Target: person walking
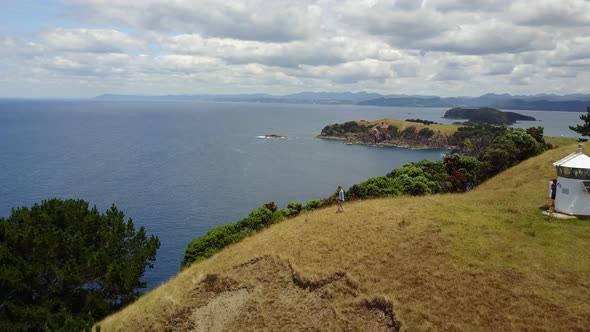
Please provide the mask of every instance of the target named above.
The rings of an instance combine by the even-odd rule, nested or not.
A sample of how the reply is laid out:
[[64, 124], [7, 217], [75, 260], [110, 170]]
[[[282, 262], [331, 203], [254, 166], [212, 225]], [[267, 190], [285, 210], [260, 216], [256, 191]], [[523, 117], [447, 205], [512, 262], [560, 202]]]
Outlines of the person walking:
[[551, 198], [552, 202], [551, 207], [551, 212], [554, 212], [555, 208], [555, 203], [557, 188], [557, 180], [555, 179], [553, 179], [551, 185]]
[[343, 186], [338, 186], [338, 193], [337, 202], [338, 208], [336, 212], [338, 213], [340, 212], [344, 212], [343, 204], [344, 202], [344, 191], [342, 187]]

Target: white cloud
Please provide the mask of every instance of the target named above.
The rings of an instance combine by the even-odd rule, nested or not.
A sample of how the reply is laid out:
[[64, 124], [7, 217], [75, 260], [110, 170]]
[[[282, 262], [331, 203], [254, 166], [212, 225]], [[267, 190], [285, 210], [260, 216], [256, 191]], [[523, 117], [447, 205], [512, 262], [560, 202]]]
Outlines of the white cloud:
[[205, 36], [232, 38], [246, 40], [273, 41], [290, 41], [304, 38], [313, 32], [321, 17], [321, 8], [310, 4], [287, 1], [266, 1], [260, 0], [232, 1], [200, 0], [202, 1], [182, 0], [171, 1], [165, 0], [70, 0], [67, 15], [85, 22], [126, 25], [145, 30], [184, 33], [199, 33]]
[[170, 37], [166, 36], [160, 38], [161, 47], [165, 51], [182, 54], [196, 54], [213, 56], [222, 59], [232, 64], [238, 64], [259, 63], [271, 66], [286, 67], [297, 67], [301, 65], [336, 65], [351, 61], [357, 61], [366, 59], [395, 60], [400, 58], [400, 53], [381, 41], [368, 39], [360, 40], [342, 36], [338, 37], [320, 38], [307, 41], [296, 41], [285, 43], [276, 43], [230, 39], [208, 38], [193, 34], [185, 34]]
[[590, 82], [590, 0], [332, 0], [270, 1], [255, 0], [201, 1], [183, 0], [63, 0], [59, 20], [41, 23], [29, 34], [0, 35], [0, 68], [2, 72], [0, 91], [20, 91], [24, 95], [42, 90], [56, 92], [59, 86], [69, 93], [87, 95], [115, 92], [140, 93], [228, 93], [253, 92], [286, 93], [307, 90], [369, 90], [385, 93], [475, 95], [490, 92], [535, 93], [587, 89]]
[[117, 30], [107, 29], [68, 29], [59, 28], [45, 32], [40, 37], [48, 47], [61, 51], [87, 52], [102, 53], [123, 53], [142, 46], [143, 42]]

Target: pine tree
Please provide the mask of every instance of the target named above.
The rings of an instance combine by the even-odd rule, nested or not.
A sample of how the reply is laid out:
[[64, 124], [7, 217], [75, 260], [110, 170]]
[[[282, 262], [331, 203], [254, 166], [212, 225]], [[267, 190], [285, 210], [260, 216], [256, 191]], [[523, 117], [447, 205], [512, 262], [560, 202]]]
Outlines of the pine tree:
[[587, 109], [587, 114], [580, 115], [580, 119], [584, 121], [584, 124], [580, 125], [573, 126], [569, 126], [570, 129], [582, 135], [583, 136], [590, 136], [590, 106], [588, 106]]
[[157, 237], [147, 235], [143, 227], [136, 230], [132, 219], [125, 221], [123, 212], [113, 206], [103, 214], [83, 200], [68, 200], [52, 199], [32, 206], [14, 209], [8, 219], [0, 218], [0, 260], [2, 264], [0, 271], [0, 331], [31, 331], [52, 330], [79, 331], [88, 329], [94, 321], [102, 318], [136, 299], [140, 294], [137, 290], [147, 286], [141, 279], [146, 268], [152, 267], [160, 243]]

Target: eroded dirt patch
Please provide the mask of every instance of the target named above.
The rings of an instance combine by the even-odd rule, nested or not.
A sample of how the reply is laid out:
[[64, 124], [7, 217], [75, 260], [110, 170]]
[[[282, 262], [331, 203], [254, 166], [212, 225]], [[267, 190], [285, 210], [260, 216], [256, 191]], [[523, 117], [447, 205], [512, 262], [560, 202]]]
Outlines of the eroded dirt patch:
[[303, 276], [287, 261], [273, 256], [263, 256], [234, 267], [225, 274], [210, 274], [203, 277], [188, 294], [188, 300], [173, 313], [162, 321], [164, 328], [176, 331], [273, 331], [281, 330], [290, 331], [328, 330], [333, 331], [399, 331], [401, 324], [396, 318], [393, 306], [389, 300], [383, 297], [368, 297], [344, 271], [338, 271], [318, 279], [310, 279]]

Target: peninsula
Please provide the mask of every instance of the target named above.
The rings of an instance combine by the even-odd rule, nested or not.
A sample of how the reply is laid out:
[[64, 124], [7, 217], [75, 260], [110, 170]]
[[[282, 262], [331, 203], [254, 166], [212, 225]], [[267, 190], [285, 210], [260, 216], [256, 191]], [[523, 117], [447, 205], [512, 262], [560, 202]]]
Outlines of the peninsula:
[[420, 149], [451, 149], [455, 147], [455, 140], [453, 136], [462, 125], [452, 124], [430, 124], [426, 121], [417, 122], [417, 120], [405, 121], [388, 118], [369, 122], [364, 120], [358, 121], [351, 121], [340, 124], [333, 124], [325, 126], [317, 137], [323, 139], [340, 140], [347, 144], [381, 145]]
[[456, 107], [445, 112], [444, 118], [451, 119], [464, 119], [472, 122], [476, 122], [497, 125], [511, 125], [518, 121], [536, 121], [535, 117], [528, 116], [513, 112], [504, 112], [494, 108], [489, 107], [475, 108], [468, 108]]

